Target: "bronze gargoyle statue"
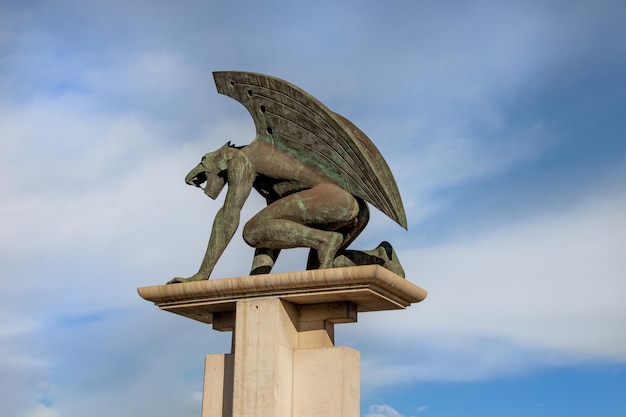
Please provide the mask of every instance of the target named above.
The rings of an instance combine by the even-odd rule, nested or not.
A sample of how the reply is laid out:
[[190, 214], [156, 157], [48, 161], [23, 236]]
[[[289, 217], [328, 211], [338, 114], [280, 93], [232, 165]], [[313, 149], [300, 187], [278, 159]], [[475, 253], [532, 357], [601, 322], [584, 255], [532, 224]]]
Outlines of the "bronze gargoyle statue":
[[307, 269], [326, 268], [379, 263], [402, 277], [404, 273], [389, 242], [382, 242], [376, 249], [367, 251], [347, 250], [348, 245], [359, 235], [369, 220], [368, 202], [406, 229], [406, 216], [396, 182], [379, 151], [365, 134], [343, 116], [333, 112], [305, 91], [283, 80], [260, 74], [244, 72], [215, 72], [214, 77], [218, 92], [239, 101], [249, 110], [256, 127], [256, 138], [247, 146], [235, 146], [227, 143], [219, 149], [203, 156], [201, 162], [186, 175], [186, 183], [203, 189], [206, 195], [215, 199], [227, 184], [227, 192], [223, 206], [216, 214], [207, 249], [199, 271], [190, 278], [174, 278], [170, 283], [207, 279], [239, 226], [241, 210], [253, 188], [266, 199], [267, 205], [244, 225], [243, 236], [246, 243], [255, 248], [251, 274], [269, 273], [282, 249], [302, 247], [310, 249]]

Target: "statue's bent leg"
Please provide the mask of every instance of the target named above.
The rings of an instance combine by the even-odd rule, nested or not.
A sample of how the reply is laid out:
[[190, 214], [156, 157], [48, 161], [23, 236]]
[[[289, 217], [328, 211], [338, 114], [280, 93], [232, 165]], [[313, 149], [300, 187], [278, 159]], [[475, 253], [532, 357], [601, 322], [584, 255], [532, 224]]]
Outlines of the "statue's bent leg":
[[280, 249], [262, 248], [256, 248], [254, 256], [250, 274], [251, 275], [265, 274], [270, 273], [273, 267], [280, 252]]
[[[350, 224], [337, 231], [343, 235], [343, 242], [335, 256], [340, 256], [344, 251], [363, 230], [369, 221], [369, 209], [365, 201], [355, 196], [359, 208], [357, 216], [354, 218]], [[307, 261], [307, 270], [318, 269], [320, 266], [318, 255], [315, 249], [311, 249]], [[333, 267], [337, 267], [334, 261], [333, 262]]]
[[335, 255], [343, 245], [344, 235], [337, 231], [353, 223], [359, 212], [359, 205], [355, 198], [348, 192], [332, 184], [323, 184], [310, 189], [293, 194], [278, 200], [268, 206], [252, 218], [244, 227], [244, 240], [251, 246], [256, 248], [283, 249], [300, 247], [311, 248], [317, 252], [320, 268], [330, 268]]

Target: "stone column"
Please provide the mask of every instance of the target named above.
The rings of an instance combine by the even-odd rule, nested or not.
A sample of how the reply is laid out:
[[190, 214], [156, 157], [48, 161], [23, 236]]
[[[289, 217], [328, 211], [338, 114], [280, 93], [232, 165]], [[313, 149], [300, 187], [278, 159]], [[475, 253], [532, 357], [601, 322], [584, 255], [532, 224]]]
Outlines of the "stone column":
[[253, 276], [140, 288], [139, 292], [142, 297], [155, 303], [162, 309], [213, 325], [216, 330], [233, 332], [232, 352], [228, 354], [207, 355], [205, 361], [205, 379], [202, 412], [203, 417], [359, 417], [359, 352], [348, 347], [334, 347], [334, 324], [356, 322], [358, 312], [375, 311], [403, 308], [426, 297], [424, 290], [379, 266], [356, 267]]

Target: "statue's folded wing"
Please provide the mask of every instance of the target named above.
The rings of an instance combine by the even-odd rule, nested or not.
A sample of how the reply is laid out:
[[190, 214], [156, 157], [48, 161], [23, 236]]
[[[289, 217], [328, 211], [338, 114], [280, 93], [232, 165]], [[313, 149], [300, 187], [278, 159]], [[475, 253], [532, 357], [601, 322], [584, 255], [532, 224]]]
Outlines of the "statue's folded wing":
[[397, 186], [388, 166], [378, 150], [366, 135], [343, 116], [333, 112], [312, 96], [294, 85], [276, 78], [256, 73], [228, 71], [230, 72], [215, 72], [214, 76], [218, 92], [239, 101], [248, 109], [255, 123], [257, 134], [256, 140], [260, 140], [270, 142], [303, 163], [320, 170], [337, 184], [354, 195], [369, 202], [403, 227], [407, 228], [406, 216]]

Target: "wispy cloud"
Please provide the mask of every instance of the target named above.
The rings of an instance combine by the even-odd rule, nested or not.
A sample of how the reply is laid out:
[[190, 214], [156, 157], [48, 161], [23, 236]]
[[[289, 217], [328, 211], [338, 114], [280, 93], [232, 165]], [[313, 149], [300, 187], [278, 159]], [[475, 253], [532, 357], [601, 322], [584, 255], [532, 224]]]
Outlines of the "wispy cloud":
[[368, 412], [364, 417], [404, 417], [399, 413], [395, 409], [388, 405], [373, 405], [368, 408]]

